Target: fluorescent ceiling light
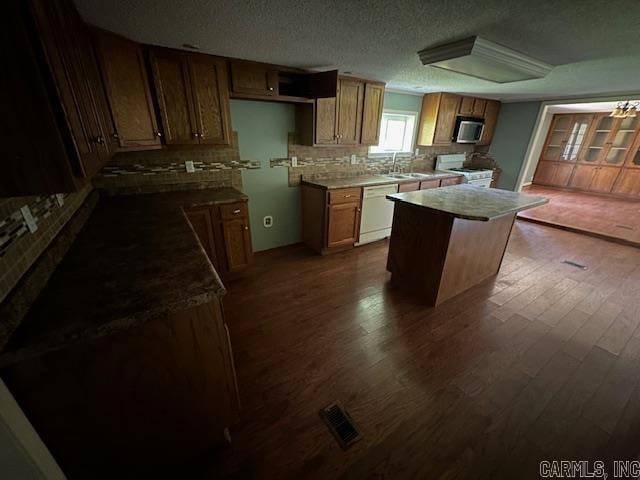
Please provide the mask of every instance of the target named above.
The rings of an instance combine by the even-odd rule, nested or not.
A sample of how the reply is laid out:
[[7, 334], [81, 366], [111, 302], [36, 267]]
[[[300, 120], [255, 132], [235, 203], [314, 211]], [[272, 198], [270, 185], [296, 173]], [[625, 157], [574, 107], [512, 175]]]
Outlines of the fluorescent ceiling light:
[[458, 41], [421, 50], [418, 54], [423, 64], [499, 83], [506, 83], [545, 77], [553, 67], [553, 66], [501, 45], [474, 36]]

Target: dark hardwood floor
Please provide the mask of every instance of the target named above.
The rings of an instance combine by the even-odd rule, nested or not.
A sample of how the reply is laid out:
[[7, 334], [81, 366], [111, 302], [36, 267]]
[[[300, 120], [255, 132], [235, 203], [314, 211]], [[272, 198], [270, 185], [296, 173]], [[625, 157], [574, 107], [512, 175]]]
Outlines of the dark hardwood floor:
[[546, 197], [550, 200], [548, 204], [518, 213], [518, 217], [525, 220], [553, 226], [606, 239], [633, 246], [640, 247], [640, 200], [628, 199], [596, 194], [535, 185], [531, 185], [524, 188], [522, 192]]
[[[387, 245], [384, 241], [323, 258], [298, 245], [255, 255], [255, 265], [243, 276], [229, 282], [225, 306], [233, 344], [243, 410], [240, 422], [232, 429], [233, 445], [191, 467], [205, 472], [192, 478], [538, 478], [539, 460], [590, 460], [635, 459], [640, 451], [640, 249], [517, 220], [500, 275], [435, 308], [426, 308], [389, 286], [389, 275], [385, 270]], [[319, 408], [337, 400], [346, 407], [364, 436], [346, 452], [342, 451], [318, 416]], [[563, 263], [565, 259], [587, 265], [586, 271]]]

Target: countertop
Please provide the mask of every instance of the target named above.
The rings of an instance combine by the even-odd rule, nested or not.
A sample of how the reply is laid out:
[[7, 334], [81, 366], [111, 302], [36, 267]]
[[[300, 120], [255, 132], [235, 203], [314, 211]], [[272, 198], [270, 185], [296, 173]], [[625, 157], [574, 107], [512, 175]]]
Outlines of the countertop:
[[302, 177], [301, 184], [304, 184], [329, 190], [333, 189], [346, 188], [365, 187], [389, 184], [411, 183], [425, 180], [456, 177], [461, 175], [450, 172], [440, 171], [434, 171], [430, 172], [417, 172], [425, 175], [418, 178], [395, 178], [388, 175], [378, 175], [358, 176], [342, 178], [326, 178]]
[[63, 347], [83, 339], [96, 338], [138, 325], [160, 315], [208, 302], [227, 292], [186, 218], [183, 207], [228, 203], [247, 200], [246, 196], [237, 190], [228, 187], [201, 190], [109, 197], [102, 198], [62, 261], [0, 355], [0, 366]]
[[471, 220], [488, 221], [501, 216], [549, 203], [547, 198], [492, 188], [487, 188], [466, 184], [388, 195], [387, 198], [396, 202], [433, 211], [441, 212], [459, 218]]

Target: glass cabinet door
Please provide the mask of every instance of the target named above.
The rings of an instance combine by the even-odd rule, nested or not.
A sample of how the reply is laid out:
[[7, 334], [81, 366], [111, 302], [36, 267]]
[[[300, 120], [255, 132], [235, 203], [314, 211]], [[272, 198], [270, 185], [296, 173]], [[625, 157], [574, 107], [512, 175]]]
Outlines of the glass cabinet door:
[[593, 164], [599, 162], [603, 157], [607, 149], [609, 138], [613, 129], [615, 119], [605, 114], [595, 117], [594, 127], [590, 133], [589, 138], [579, 158], [580, 163], [581, 162]]
[[547, 142], [541, 157], [542, 160], [546, 160], [553, 161], [560, 160], [564, 153], [565, 142], [569, 134], [573, 119], [573, 115], [567, 114], [559, 114], [554, 116], [547, 138]]
[[627, 167], [636, 168], [640, 168], [640, 130], [636, 134], [636, 139], [629, 152], [628, 151], [627, 159], [625, 165]]
[[559, 159], [566, 161], [575, 162], [589, 127], [593, 119], [593, 115], [575, 115], [571, 124], [569, 134]]
[[609, 146], [609, 149], [605, 158], [605, 163], [612, 165], [622, 165], [627, 156], [635, 138], [640, 121], [640, 117], [629, 117], [620, 120], [612, 140]]

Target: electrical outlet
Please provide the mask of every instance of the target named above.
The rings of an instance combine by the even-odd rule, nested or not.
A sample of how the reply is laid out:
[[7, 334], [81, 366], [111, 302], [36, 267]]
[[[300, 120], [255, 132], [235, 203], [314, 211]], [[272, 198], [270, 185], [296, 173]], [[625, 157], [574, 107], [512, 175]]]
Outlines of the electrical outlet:
[[420, 155], [420, 151], [419, 148], [416, 148], [415, 153], [416, 156]]
[[194, 162], [192, 161], [185, 161], [185, 163], [186, 171], [189, 173], [194, 173], [195, 171]]
[[21, 213], [29, 231], [29, 232], [33, 233], [38, 230], [37, 224], [28, 206], [29, 205], [25, 205], [20, 208]]
[[263, 226], [266, 228], [271, 228], [273, 225], [273, 217], [270, 215], [263, 217]]
[[350, 159], [351, 165], [353, 165], [357, 164], [357, 158], [355, 154], [352, 154]]
[[292, 156], [291, 159], [291, 166], [293, 167], [297, 167], [298, 165], [297, 156]]

